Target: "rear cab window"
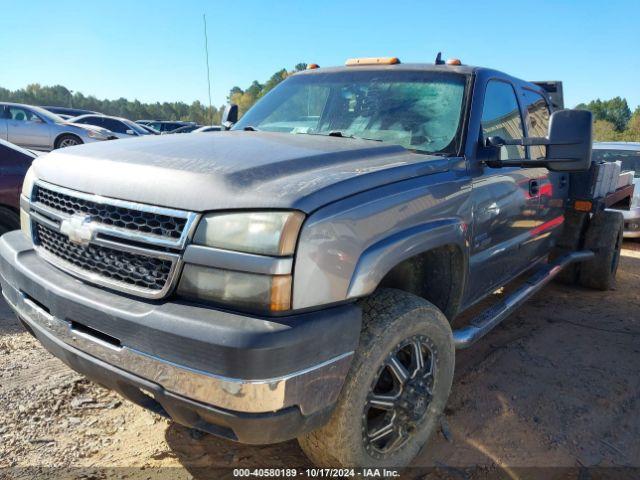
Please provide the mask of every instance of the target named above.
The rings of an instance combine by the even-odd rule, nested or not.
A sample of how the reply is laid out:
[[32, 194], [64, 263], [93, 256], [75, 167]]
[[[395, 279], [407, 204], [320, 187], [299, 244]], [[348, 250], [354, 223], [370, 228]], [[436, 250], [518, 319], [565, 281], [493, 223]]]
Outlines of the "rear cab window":
[[[547, 137], [550, 116], [550, 112], [548, 104], [545, 98], [539, 93], [529, 89], [525, 88], [523, 94], [526, 112], [526, 121], [528, 137]], [[530, 157], [534, 159], [543, 158], [546, 156], [546, 146], [529, 146]]]

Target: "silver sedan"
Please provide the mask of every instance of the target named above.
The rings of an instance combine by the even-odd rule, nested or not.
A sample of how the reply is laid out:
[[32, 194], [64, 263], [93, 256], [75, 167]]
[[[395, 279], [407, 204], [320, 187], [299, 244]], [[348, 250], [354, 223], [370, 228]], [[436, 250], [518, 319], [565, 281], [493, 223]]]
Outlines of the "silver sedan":
[[0, 138], [25, 148], [46, 151], [76, 145], [115, 138], [112, 132], [106, 129], [94, 126], [69, 123], [60, 117], [46, 110], [39, 107], [21, 104], [0, 102]]

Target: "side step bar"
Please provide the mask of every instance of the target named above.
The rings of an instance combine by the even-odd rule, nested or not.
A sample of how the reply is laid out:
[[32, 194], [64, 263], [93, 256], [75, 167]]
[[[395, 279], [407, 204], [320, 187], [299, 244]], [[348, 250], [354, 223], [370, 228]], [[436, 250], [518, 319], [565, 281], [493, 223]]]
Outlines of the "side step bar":
[[454, 344], [456, 349], [468, 348], [500, 323], [516, 309], [553, 279], [563, 268], [572, 263], [585, 261], [591, 259], [595, 254], [591, 251], [577, 251], [554, 260], [552, 263], [545, 264], [538, 270], [521, 286], [508, 297], [483, 312], [478, 316], [472, 319], [468, 326], [453, 331]]

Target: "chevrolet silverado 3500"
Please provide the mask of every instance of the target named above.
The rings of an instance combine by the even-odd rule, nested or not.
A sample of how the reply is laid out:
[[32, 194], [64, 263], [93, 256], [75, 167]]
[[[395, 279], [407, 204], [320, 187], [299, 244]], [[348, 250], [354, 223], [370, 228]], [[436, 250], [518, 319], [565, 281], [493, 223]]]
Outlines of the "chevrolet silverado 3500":
[[[545, 89], [494, 70], [460, 65], [460, 61], [404, 65], [394, 58], [351, 60], [343, 67], [310, 69], [287, 78], [237, 121], [231, 108], [224, 124], [231, 130], [215, 135], [153, 136], [122, 142], [105, 142], [58, 150], [32, 163], [21, 196], [21, 228], [0, 238], [0, 270], [3, 295], [28, 330], [53, 354], [77, 371], [137, 403], [185, 425], [240, 442], [263, 444], [297, 438], [310, 459], [321, 466], [406, 466], [435, 430], [452, 386], [455, 349], [470, 346], [554, 277], [606, 290], [615, 280], [622, 230], [621, 214], [592, 208], [591, 202], [573, 198], [574, 179], [589, 172], [591, 157], [591, 113], [584, 111], [554, 110]], [[524, 273], [529, 277], [509, 296], [455, 331], [450, 323], [458, 314]]]

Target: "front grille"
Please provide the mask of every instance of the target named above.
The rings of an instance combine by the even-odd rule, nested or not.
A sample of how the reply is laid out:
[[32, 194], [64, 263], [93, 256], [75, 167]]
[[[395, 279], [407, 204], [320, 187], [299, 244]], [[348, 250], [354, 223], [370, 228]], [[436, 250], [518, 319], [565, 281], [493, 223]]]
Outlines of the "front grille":
[[84, 272], [96, 275], [110, 282], [116, 282], [131, 287], [154, 291], [162, 291], [169, 281], [172, 268], [172, 261], [118, 250], [98, 245], [81, 246], [71, 243], [67, 237], [39, 223], [34, 223], [35, 243], [46, 251], [79, 269]]
[[91, 215], [92, 221], [106, 225], [142, 233], [177, 239], [181, 238], [187, 223], [187, 219], [165, 215], [148, 211], [144, 211], [92, 201], [49, 189], [40, 185], [36, 185], [32, 200], [45, 206], [68, 215], [80, 214]]

